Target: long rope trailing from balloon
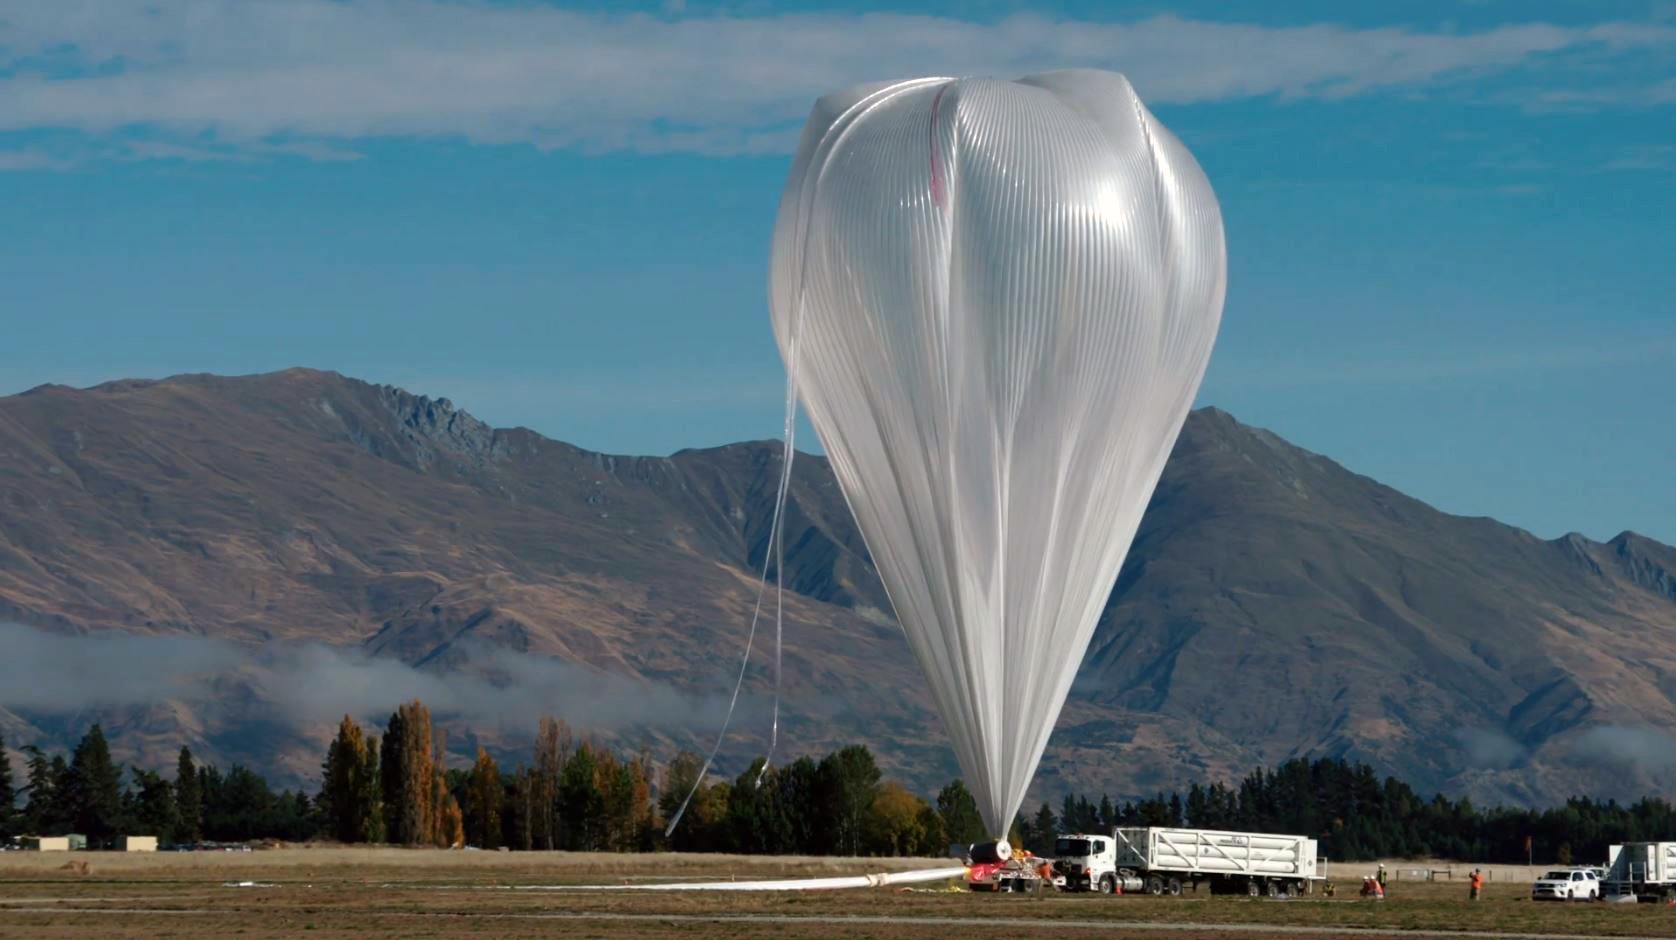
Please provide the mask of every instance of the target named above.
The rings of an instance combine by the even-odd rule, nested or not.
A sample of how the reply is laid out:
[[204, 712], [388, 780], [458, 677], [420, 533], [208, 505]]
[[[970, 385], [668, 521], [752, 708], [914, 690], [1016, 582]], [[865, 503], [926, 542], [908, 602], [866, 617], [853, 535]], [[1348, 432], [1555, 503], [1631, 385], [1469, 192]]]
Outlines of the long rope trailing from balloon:
[[[782, 468], [771, 531], [776, 583], [774, 686], [770, 744], [755, 783], [759, 787], [772, 763], [777, 746], [782, 678], [784, 599], [784, 513], [788, 499], [795, 449], [796, 416], [798, 397], [796, 343], [796, 325], [789, 340], [794, 351], [787, 372], [786, 400], [784, 414]], [[763, 588], [759, 582], [758, 601], [759, 607]]]
[[[777, 745], [782, 678], [784, 591], [783, 545], [784, 512], [788, 497], [795, 449], [796, 414], [799, 395], [798, 376], [800, 327], [805, 299], [803, 289], [807, 274], [807, 250], [810, 237], [809, 222], [805, 217], [800, 238], [803, 243], [803, 269], [800, 273], [786, 341], [787, 380], [784, 412], [782, 462], [770, 532], [770, 545], [765, 557], [741, 666], [722, 727], [717, 739], [686, 796], [666, 827], [666, 837], [672, 834], [706, 777], [724, 742], [738, 703], [759, 623], [769, 567], [774, 566], [776, 581], [774, 691], [770, 745], [754, 785], [760, 786], [770, 767]], [[852, 125], [848, 118], [903, 90], [936, 80], [923, 79], [898, 83], [855, 104], [832, 126], [839, 128], [836, 139], [823, 138], [819, 150], [835, 147]], [[825, 171], [817, 171], [817, 180]]]
[[[796, 410], [798, 397], [796, 358], [794, 354], [788, 367], [783, 432], [783, 450], [769, 537], [742, 661], [725, 718], [717, 739], [682, 803], [667, 825], [665, 837], [672, 834], [705, 779], [723, 744], [735, 713], [753, 649], [755, 636], [760, 622], [770, 566], [774, 569], [776, 583], [773, 717], [770, 744], [756, 781], [758, 787], [767, 773], [777, 747], [781, 689], [784, 596], [783, 550], [783, 516], [788, 497], [794, 454]], [[795, 350], [795, 332], [789, 342]]]

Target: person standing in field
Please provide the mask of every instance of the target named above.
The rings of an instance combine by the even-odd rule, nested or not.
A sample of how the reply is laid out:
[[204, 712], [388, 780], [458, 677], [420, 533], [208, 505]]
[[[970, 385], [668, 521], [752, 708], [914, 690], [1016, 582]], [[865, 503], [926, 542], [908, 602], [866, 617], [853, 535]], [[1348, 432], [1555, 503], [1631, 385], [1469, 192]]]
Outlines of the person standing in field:
[[1480, 869], [1475, 868], [1470, 877], [1470, 900], [1476, 901], [1480, 900], [1484, 880], [1483, 875]]
[[1382, 893], [1387, 885], [1387, 872], [1385, 864], [1381, 863], [1378, 868], [1376, 878]]

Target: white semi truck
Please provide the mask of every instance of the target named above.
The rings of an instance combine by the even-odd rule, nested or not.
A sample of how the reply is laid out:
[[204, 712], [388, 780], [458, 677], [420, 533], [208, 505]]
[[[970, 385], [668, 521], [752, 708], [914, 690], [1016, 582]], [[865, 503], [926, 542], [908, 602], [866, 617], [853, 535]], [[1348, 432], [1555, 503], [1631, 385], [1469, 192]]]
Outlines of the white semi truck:
[[1068, 834], [1055, 839], [1054, 883], [1066, 890], [1112, 893], [1116, 891], [1179, 895], [1184, 887], [1207, 885], [1211, 893], [1282, 897], [1311, 892], [1320, 879], [1316, 840], [1301, 836], [1153, 827], [1119, 828], [1108, 834]]
[[1609, 846], [1608, 869], [1603, 881], [1603, 897], [1610, 900], [1628, 897], [1653, 901], [1676, 897], [1676, 842], [1634, 842]]

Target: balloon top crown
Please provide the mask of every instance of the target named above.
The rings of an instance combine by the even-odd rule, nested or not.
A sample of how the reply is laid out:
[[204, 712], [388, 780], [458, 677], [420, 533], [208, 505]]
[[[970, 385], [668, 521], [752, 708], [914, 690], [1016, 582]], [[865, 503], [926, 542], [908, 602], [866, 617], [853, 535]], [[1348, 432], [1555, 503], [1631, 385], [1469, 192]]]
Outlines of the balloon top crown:
[[817, 100], [813, 120], [824, 114], [839, 115], [858, 103], [876, 95], [928, 85], [939, 86], [967, 86], [982, 85], [1015, 86], [1047, 90], [1068, 85], [1082, 85], [1103, 89], [1107, 94], [1121, 92], [1133, 99], [1139, 100], [1128, 78], [1121, 73], [1102, 69], [1074, 68], [1037, 73], [1012, 79], [989, 76], [932, 76], [860, 83], [828, 93]]

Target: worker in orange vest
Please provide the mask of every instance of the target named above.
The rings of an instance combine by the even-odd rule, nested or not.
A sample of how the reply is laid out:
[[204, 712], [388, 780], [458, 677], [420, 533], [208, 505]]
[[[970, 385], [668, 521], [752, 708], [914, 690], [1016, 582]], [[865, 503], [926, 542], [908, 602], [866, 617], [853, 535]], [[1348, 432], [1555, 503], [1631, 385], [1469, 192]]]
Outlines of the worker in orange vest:
[[1470, 900], [1475, 901], [1480, 899], [1484, 881], [1483, 875], [1480, 869], [1475, 868], [1471, 874], [1470, 879]]

